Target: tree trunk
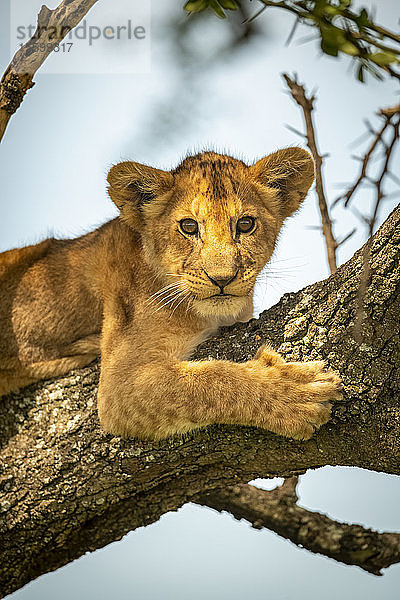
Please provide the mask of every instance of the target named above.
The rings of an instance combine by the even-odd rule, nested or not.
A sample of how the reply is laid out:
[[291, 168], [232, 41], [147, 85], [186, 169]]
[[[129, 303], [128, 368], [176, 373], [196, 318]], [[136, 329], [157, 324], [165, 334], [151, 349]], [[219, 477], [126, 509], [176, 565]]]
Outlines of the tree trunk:
[[[156, 443], [112, 437], [100, 431], [96, 411], [96, 396], [99, 368], [96, 364], [63, 378], [30, 387], [1, 400], [0, 436], [3, 446], [1, 453], [0, 504], [1, 517], [0, 586], [3, 595], [9, 594], [40, 574], [53, 570], [90, 551], [119, 539], [129, 531], [155, 521], [163, 514], [216, 490], [258, 477], [288, 476], [326, 465], [348, 465], [396, 474], [400, 474], [400, 409], [398, 397], [400, 387], [399, 298], [400, 276], [400, 210], [399, 206], [376, 234], [369, 249], [371, 258], [365, 297], [361, 307], [358, 290], [363, 271], [363, 254], [362, 250], [326, 281], [317, 283], [297, 293], [285, 295], [280, 302], [255, 320], [222, 330], [220, 335], [198, 348], [195, 358], [221, 358], [242, 361], [251, 358], [258, 347], [267, 340], [289, 360], [324, 359], [341, 373], [345, 386], [345, 402], [336, 404], [331, 421], [307, 442], [293, 441], [256, 428], [225, 426], [214, 426], [179, 437]], [[360, 342], [355, 334], [357, 318], [362, 324]]]

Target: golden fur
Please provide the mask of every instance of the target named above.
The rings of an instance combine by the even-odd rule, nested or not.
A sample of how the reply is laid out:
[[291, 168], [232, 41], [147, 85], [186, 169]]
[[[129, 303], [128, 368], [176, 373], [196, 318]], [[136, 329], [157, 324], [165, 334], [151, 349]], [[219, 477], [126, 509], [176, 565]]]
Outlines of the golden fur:
[[[170, 173], [128, 161], [112, 167], [108, 177], [110, 196], [120, 210], [120, 217], [75, 240], [48, 239], [37, 245], [0, 254], [0, 396], [45, 377], [53, 377], [88, 364], [101, 353], [101, 374], [98, 395], [99, 418], [104, 429], [115, 434], [159, 438], [216, 422], [259, 426], [295, 438], [307, 438], [330, 417], [330, 401], [339, 395], [340, 383], [336, 374], [324, 371], [321, 362], [287, 363], [269, 347], [262, 347], [253, 360], [240, 364], [224, 361], [188, 361], [195, 347], [221, 325], [251, 318], [253, 288], [258, 274], [271, 257], [283, 221], [299, 207], [313, 181], [314, 171], [311, 155], [296, 147], [276, 152], [250, 166], [229, 156], [206, 152], [187, 158]], [[244, 217], [254, 225], [252, 231], [242, 232], [238, 229]], [[199, 229], [194, 235], [183, 230], [183, 219]]]

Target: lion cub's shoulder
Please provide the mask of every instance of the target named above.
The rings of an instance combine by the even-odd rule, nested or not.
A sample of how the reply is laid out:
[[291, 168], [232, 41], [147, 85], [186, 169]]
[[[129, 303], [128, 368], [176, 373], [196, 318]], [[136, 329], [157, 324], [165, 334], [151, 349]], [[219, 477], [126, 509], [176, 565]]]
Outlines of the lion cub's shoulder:
[[49, 238], [37, 244], [19, 248], [13, 249], [0, 253], [0, 276], [14, 267], [22, 266], [26, 267], [28, 264], [32, 264], [39, 259], [45, 256], [55, 244], [56, 240], [53, 238]]

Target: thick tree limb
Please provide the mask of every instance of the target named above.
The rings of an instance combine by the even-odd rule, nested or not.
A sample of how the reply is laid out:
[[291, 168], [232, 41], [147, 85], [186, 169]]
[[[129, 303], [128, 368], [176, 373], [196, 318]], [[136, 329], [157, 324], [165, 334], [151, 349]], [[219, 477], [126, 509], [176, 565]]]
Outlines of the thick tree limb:
[[63, 0], [53, 11], [43, 5], [38, 16], [36, 31], [30, 40], [16, 52], [4, 74], [0, 83], [0, 142], [3, 137], [11, 116], [15, 113], [21, 104], [27, 91], [34, 86], [33, 79], [34, 75], [54, 49], [76, 25], [80, 22], [90, 9], [98, 0]]
[[356, 565], [375, 575], [381, 575], [381, 569], [386, 568], [393, 564], [400, 562], [400, 533], [379, 533], [358, 525], [350, 525], [332, 520], [324, 514], [313, 512], [297, 506], [296, 484], [298, 479], [294, 477], [285, 480], [283, 486], [271, 491], [262, 490], [246, 484], [240, 484], [199, 496], [198, 503], [206, 505], [220, 512], [227, 511], [239, 520], [244, 519], [249, 521], [255, 529], [268, 528], [279, 535], [312, 552], [322, 554], [345, 564]]
[[3, 399], [0, 404], [0, 439], [3, 445], [1, 453], [0, 498], [0, 585], [3, 595], [12, 592], [39, 575], [63, 565], [87, 551], [96, 549], [122, 537], [128, 531], [157, 520], [162, 514], [210, 492], [258, 477], [291, 476], [324, 465], [350, 465], [400, 475], [400, 373], [399, 369], [400, 271], [400, 206], [392, 214], [374, 237], [371, 246], [371, 270], [364, 302], [365, 316], [361, 344], [354, 340], [354, 322], [357, 310], [358, 288], [363, 266], [362, 250], [326, 281], [317, 283], [295, 294], [286, 295], [259, 319], [227, 329], [198, 349], [196, 358], [216, 357], [241, 361], [251, 357], [264, 340], [268, 340], [290, 360], [325, 358], [332, 367], [339, 370], [344, 382], [347, 402], [335, 405], [332, 421], [307, 442], [293, 441], [256, 428], [213, 426], [186, 436], [157, 443], [111, 438], [99, 430], [95, 402], [99, 368], [97, 364], [58, 380], [31, 387]]

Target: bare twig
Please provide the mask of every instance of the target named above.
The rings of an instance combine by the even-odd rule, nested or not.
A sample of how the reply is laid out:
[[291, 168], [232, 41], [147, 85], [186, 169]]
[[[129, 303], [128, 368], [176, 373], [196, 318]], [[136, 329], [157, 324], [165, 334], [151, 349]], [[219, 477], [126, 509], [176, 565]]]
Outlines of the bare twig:
[[[372, 185], [375, 189], [375, 202], [373, 210], [370, 217], [363, 216], [363, 220], [368, 226], [368, 232], [369, 236], [373, 235], [380, 206], [382, 201], [386, 196], [384, 189], [384, 184], [386, 177], [396, 177], [389, 171], [390, 163], [394, 153], [394, 150], [399, 139], [400, 115], [400, 105], [384, 109], [382, 109], [378, 112], [378, 116], [384, 121], [381, 126], [376, 132], [368, 123], [367, 128], [373, 135], [372, 142], [363, 157], [355, 157], [360, 160], [361, 164], [360, 172], [354, 184], [347, 189], [347, 191], [336, 199], [334, 205], [340, 201], [344, 201], [344, 206], [347, 207], [357, 191], [365, 184]], [[378, 153], [383, 147], [384, 153], [384, 159], [378, 173], [374, 178], [370, 174], [370, 168], [374, 161]], [[390, 137], [387, 143], [385, 140], [385, 135]]]
[[[345, 207], [349, 206], [355, 195], [363, 186], [368, 185], [374, 189], [374, 203], [372, 211], [369, 216], [353, 207], [352, 209], [358, 217], [368, 228], [368, 235], [370, 239], [375, 230], [380, 207], [384, 199], [388, 197], [385, 191], [385, 183], [388, 177], [397, 182], [397, 176], [390, 171], [390, 166], [396, 146], [399, 140], [400, 118], [400, 105], [379, 110], [378, 115], [382, 120], [382, 126], [376, 131], [367, 121], [367, 131], [373, 135], [372, 141], [364, 155], [357, 158], [361, 164], [358, 176], [354, 183], [340, 196], [335, 200], [334, 205], [342, 201]], [[364, 245], [363, 258], [363, 270], [358, 293], [359, 298], [355, 326], [355, 338], [361, 343], [365, 319], [364, 300], [370, 277], [370, 241]], [[377, 174], [373, 176], [371, 172], [378, 154], [383, 148], [383, 159]]]
[[313, 157], [315, 163], [316, 177], [316, 187], [322, 223], [322, 229], [325, 241], [327, 252], [328, 262], [331, 273], [334, 273], [337, 269], [336, 251], [338, 244], [333, 234], [332, 227], [332, 222], [330, 216], [325, 192], [322, 172], [323, 158], [320, 154], [318, 148], [312, 114], [315, 97], [314, 95], [307, 97], [304, 86], [298, 83], [296, 78], [291, 78], [286, 74], [282, 74], [293, 98], [302, 109], [305, 123], [307, 144]]
[[11, 116], [15, 113], [21, 104], [27, 91], [34, 86], [33, 79], [34, 75], [54, 49], [81, 20], [98, 0], [63, 0], [53, 11], [43, 5], [38, 15], [36, 31], [32, 37], [16, 52], [4, 74], [0, 83], [0, 142], [3, 137]]
[[271, 491], [262, 490], [247, 484], [240, 484], [199, 496], [198, 502], [220, 512], [227, 511], [237, 519], [246, 519], [257, 529], [268, 528], [286, 539], [314, 553], [322, 554], [344, 564], [355, 565], [374, 575], [381, 575], [381, 569], [386, 568], [393, 564], [400, 562], [400, 533], [379, 533], [358, 525], [351, 525], [335, 521], [323, 514], [298, 507], [296, 489], [297, 477], [285, 479], [283, 486]]

